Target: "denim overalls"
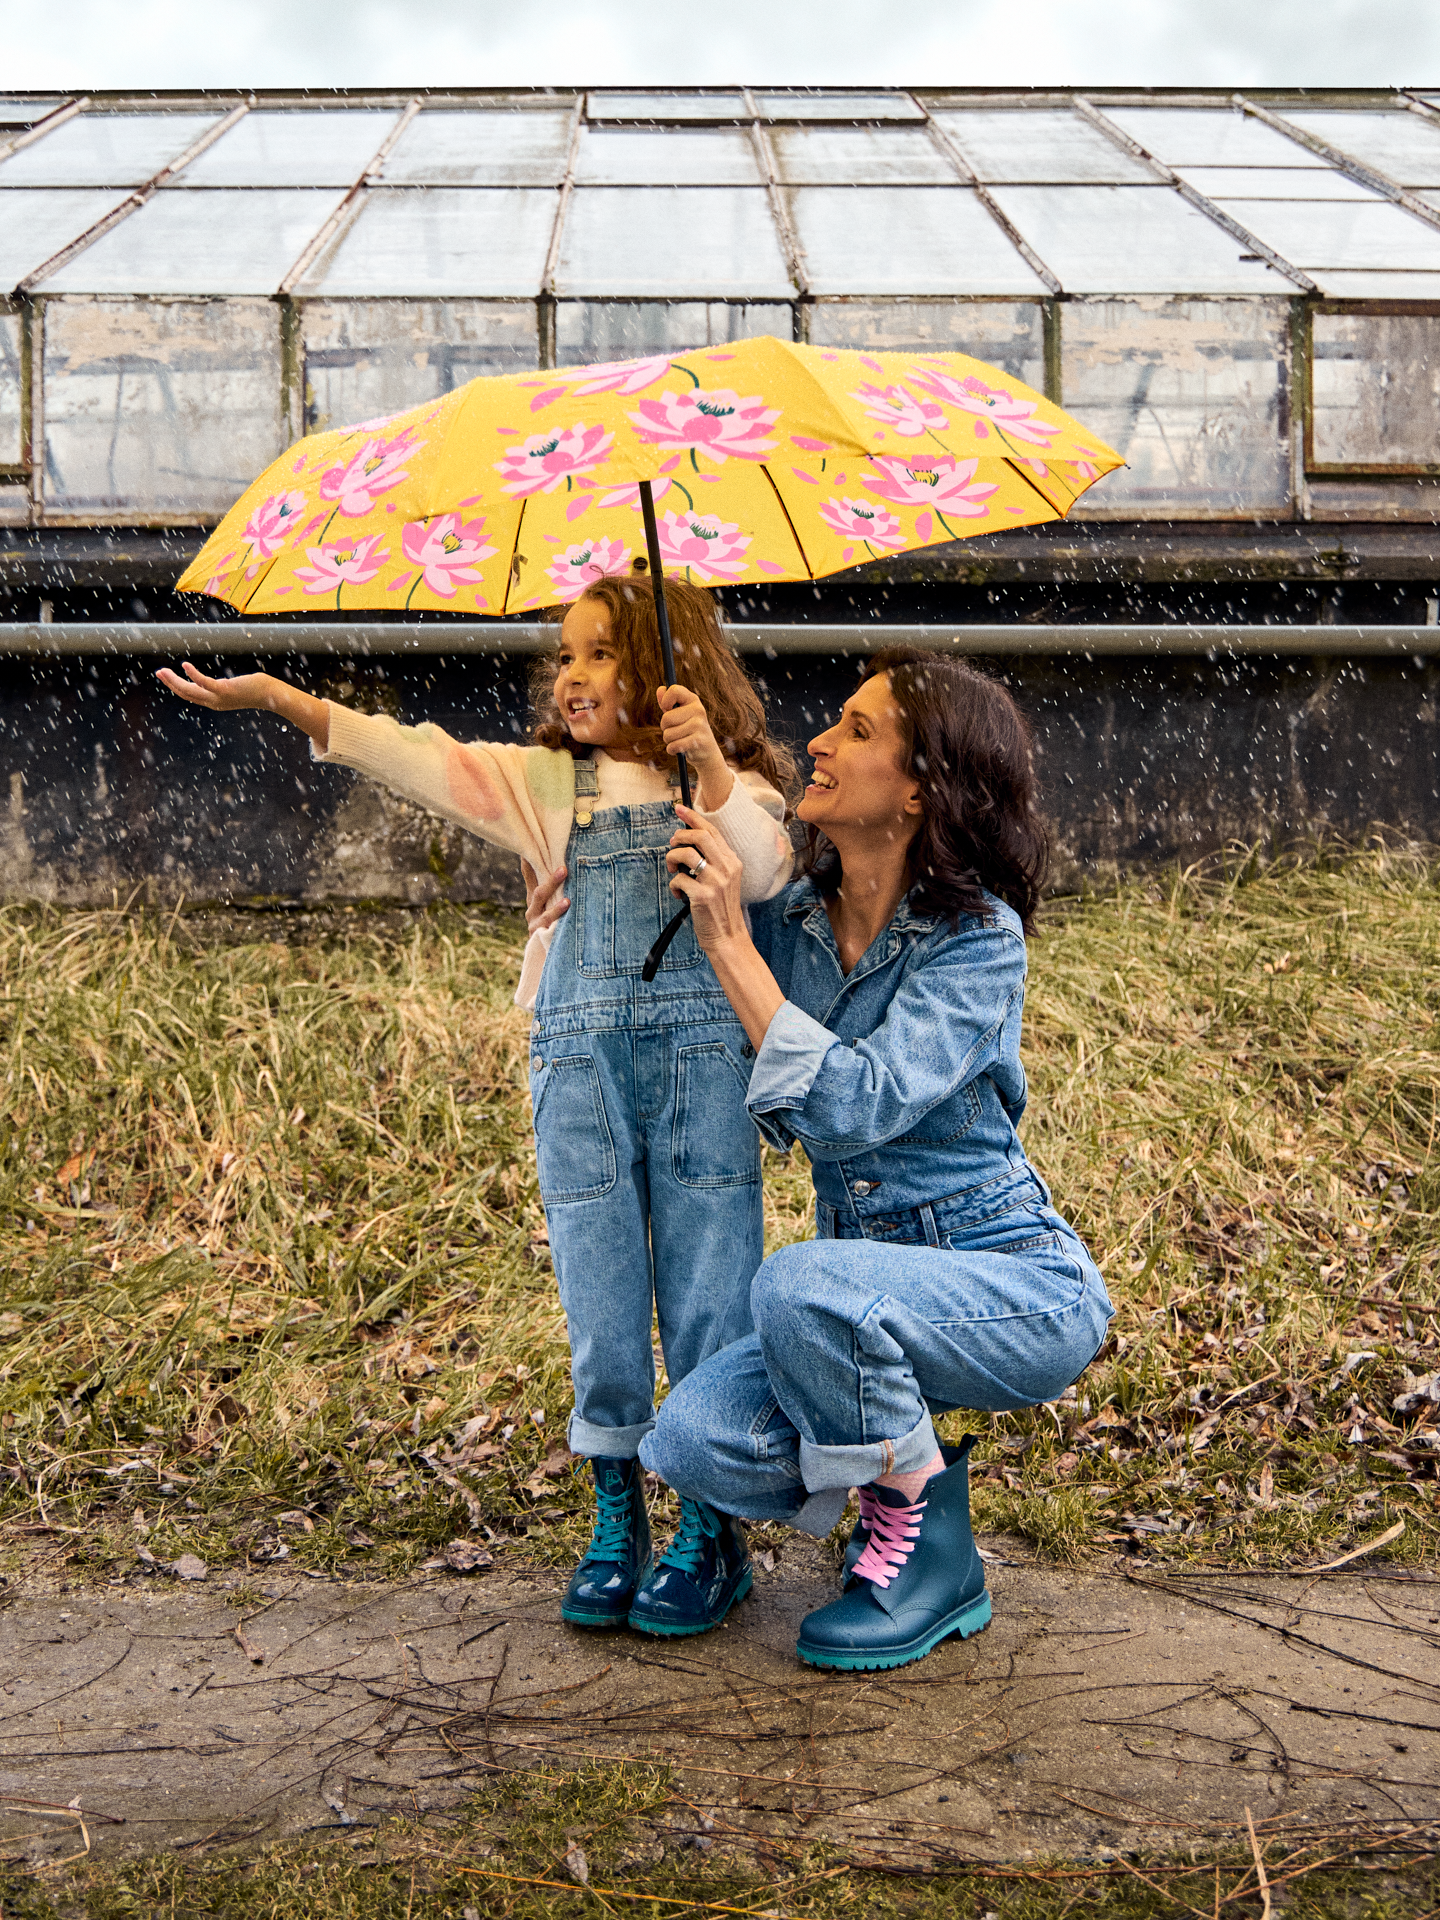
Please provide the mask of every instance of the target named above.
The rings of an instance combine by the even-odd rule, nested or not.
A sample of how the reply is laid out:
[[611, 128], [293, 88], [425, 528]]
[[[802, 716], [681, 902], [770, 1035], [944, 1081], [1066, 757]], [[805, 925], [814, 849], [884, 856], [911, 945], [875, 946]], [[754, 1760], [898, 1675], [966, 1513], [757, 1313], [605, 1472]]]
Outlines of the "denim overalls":
[[536, 1001], [530, 1068], [540, 1186], [570, 1343], [575, 1404], [567, 1434], [573, 1452], [630, 1459], [654, 1423], [652, 1299], [671, 1387], [712, 1353], [751, 1332], [750, 1283], [764, 1251], [759, 1137], [745, 1104], [754, 1054], [688, 923], [681, 928], [651, 984], [639, 977], [647, 952], [676, 909], [664, 857], [678, 822], [667, 801], [589, 812], [585, 801], [599, 792], [593, 761], [575, 758], [577, 809], [567, 852], [569, 908], [556, 927]]

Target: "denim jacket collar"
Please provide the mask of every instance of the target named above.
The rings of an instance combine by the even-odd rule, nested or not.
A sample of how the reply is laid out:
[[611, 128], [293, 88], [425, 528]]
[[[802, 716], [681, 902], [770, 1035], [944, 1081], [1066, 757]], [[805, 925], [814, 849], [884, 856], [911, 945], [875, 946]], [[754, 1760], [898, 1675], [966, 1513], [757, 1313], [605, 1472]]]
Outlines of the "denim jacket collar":
[[[913, 904], [908, 893], [901, 901], [883, 932], [926, 934], [932, 932], [941, 922], [941, 916], [921, 913]], [[811, 876], [807, 875], [792, 885], [788, 892], [782, 915], [786, 921], [809, 914], [824, 907], [823, 897]], [[829, 916], [824, 914], [825, 922], [829, 925]]]

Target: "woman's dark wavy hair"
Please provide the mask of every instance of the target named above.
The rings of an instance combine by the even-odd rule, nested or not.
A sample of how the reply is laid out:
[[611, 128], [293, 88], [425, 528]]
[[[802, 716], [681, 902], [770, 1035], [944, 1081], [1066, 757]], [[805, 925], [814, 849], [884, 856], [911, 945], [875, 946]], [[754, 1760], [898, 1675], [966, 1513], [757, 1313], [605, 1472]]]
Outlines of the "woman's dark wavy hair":
[[[1032, 933], [1049, 864], [1049, 835], [1037, 805], [1030, 729], [1006, 688], [963, 661], [898, 646], [869, 658], [862, 669], [862, 680], [886, 673], [905, 733], [905, 770], [921, 784], [923, 819], [908, 848], [909, 898], [916, 910], [948, 919], [953, 928], [963, 915], [986, 914], [985, 892], [1006, 901], [1019, 915], [1026, 933]], [[806, 867], [823, 894], [837, 892], [841, 879], [840, 855], [824, 835], [811, 827]]]

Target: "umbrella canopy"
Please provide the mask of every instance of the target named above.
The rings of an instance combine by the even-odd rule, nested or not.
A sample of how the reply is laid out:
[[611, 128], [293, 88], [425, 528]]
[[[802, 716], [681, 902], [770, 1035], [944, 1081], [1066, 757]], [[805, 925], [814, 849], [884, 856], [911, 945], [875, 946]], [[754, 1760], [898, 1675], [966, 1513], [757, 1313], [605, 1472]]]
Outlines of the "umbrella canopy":
[[678, 354], [477, 380], [401, 414], [309, 436], [272, 464], [232, 508], [178, 583], [256, 614], [329, 607], [515, 614], [571, 599], [602, 575], [626, 573], [644, 543], [639, 482], [651, 482], [663, 570], [704, 585], [813, 579], [905, 550], [1060, 518], [1090, 485], [1124, 461], [1041, 394], [962, 354], [835, 351], [762, 337]]

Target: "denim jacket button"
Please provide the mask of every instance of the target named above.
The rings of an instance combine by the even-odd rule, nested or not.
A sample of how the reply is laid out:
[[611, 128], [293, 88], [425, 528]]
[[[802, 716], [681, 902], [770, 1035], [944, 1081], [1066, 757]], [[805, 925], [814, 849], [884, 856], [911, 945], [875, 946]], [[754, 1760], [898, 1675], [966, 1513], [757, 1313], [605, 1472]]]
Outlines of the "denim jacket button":
[[536, 1053], [531, 1060], [531, 1066], [534, 1071], [538, 1072], [543, 1070], [545, 1064], [542, 1056]]
[[856, 1194], [862, 1196], [868, 1196], [879, 1183], [862, 1180], [858, 1180], [853, 1183], [853, 1189]]
[[743, 1057], [747, 1059], [754, 1058], [755, 1050], [752, 1044], [748, 1040], [742, 1044], [741, 1051]]

